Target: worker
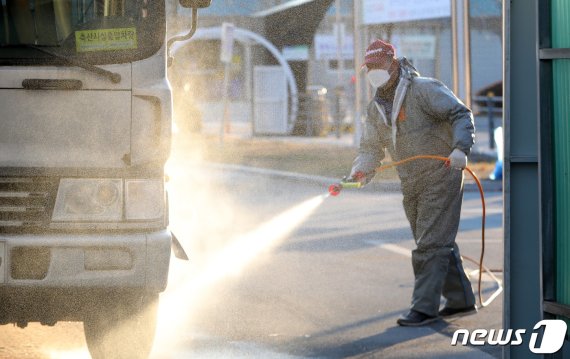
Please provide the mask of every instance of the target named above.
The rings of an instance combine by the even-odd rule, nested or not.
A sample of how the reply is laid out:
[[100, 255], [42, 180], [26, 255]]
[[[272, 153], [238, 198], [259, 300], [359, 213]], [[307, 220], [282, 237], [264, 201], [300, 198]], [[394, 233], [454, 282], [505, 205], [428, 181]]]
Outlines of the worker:
[[[474, 124], [472, 112], [442, 83], [438, 80], [421, 76], [406, 58], [397, 58], [394, 46], [381, 40], [376, 40], [367, 47], [363, 69], [376, 94], [368, 107], [359, 150], [348, 179], [366, 184], [371, 180], [384, 157], [387, 148], [394, 162], [418, 155], [432, 155], [448, 157], [448, 162], [424, 159], [403, 164], [397, 168], [403, 194], [403, 205], [417, 247], [412, 251], [412, 265], [415, 279], [410, 310], [396, 321], [403, 326], [421, 326], [443, 318], [449, 318], [476, 313], [475, 299], [471, 284], [464, 270], [459, 250], [456, 242], [463, 196], [463, 170], [467, 165], [467, 157], [474, 143]], [[442, 294], [446, 301], [444, 307], [439, 311]]]

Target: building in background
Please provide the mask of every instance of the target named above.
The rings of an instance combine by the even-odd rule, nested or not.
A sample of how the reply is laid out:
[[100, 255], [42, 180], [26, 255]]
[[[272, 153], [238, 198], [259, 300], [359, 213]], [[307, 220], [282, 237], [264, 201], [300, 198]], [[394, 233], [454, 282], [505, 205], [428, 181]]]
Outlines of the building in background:
[[[451, 0], [402, 1], [376, 0], [362, 0], [361, 40], [365, 45], [377, 38], [384, 39], [394, 44], [398, 52], [398, 56], [406, 56], [418, 69], [422, 75], [438, 78], [449, 87], [453, 89], [453, 76]], [[469, 2], [471, 55], [471, 91], [474, 95], [482, 89], [502, 80], [502, 21], [500, 0], [473, 0]], [[460, 77], [466, 77], [465, 72], [459, 72]]]
[[[309, 65], [308, 50], [311, 47], [316, 29], [333, 0], [303, 0], [299, 1], [253, 1], [245, 3], [240, 1], [212, 2], [217, 4], [201, 12], [199, 23], [201, 30], [212, 26], [219, 27], [225, 22], [231, 22], [240, 30], [250, 31], [268, 41], [276, 48], [280, 58], [286, 57], [288, 61], [287, 69], [291, 68], [294, 79], [294, 83], [301, 94], [305, 92]], [[221, 62], [211, 59], [219, 59], [220, 40], [197, 40], [187, 45], [177, 53], [171, 72], [171, 80], [175, 88], [188, 88], [198, 94], [194, 99], [206, 104], [209, 111], [202, 111], [203, 115], [215, 118], [220, 118], [218, 103], [221, 99], [224, 70]], [[278, 60], [267, 49], [258, 42], [242, 42], [235, 45], [229, 91], [233, 102], [232, 121], [239, 117], [238, 122], [252, 118], [256, 112], [253, 95], [254, 67], [260, 65], [278, 65]], [[178, 28], [182, 28], [182, 24], [189, 21], [189, 12], [179, 7], [171, 11], [171, 34], [176, 34]], [[296, 103], [301, 99], [291, 98], [288, 107], [293, 119], [297, 111]], [[186, 100], [178, 102], [175, 96], [175, 103], [186, 105]], [[292, 126], [294, 119], [287, 124]]]
[[[343, 90], [344, 108], [351, 119], [354, 111], [355, 76], [363, 76], [356, 71], [366, 46], [377, 37], [393, 42], [400, 56], [406, 56], [418, 69], [422, 75], [436, 77], [453, 89], [451, 0], [341, 0], [340, 17], [336, 13], [335, 1], [329, 0], [214, 0], [210, 8], [200, 11], [199, 27], [220, 26], [224, 22], [232, 22], [238, 27], [252, 31], [264, 37], [275, 41], [295, 73], [300, 92], [327, 87], [329, 99], [334, 100], [335, 89], [339, 84], [339, 77]], [[502, 81], [502, 29], [501, 0], [469, 0], [471, 52], [471, 93], [476, 94], [481, 90]], [[184, 65], [184, 76], [178, 76], [177, 80], [192, 79], [193, 87], [201, 88], [198, 96], [200, 100], [216, 101], [220, 94], [223, 70], [222, 64], [211, 60], [218, 58], [219, 40], [208, 40], [190, 45], [181, 55]], [[232, 80], [232, 96], [235, 101], [252, 102], [252, 66], [277, 63], [261, 46], [254, 44], [246, 50], [243, 44], [236, 44]], [[326, 3], [328, 10], [316, 25], [308, 28], [311, 38], [300, 41], [299, 31], [287, 37], [286, 33], [315, 20], [315, 16], [299, 12], [292, 18], [297, 24], [274, 20], [273, 16], [312, 4]], [[189, 20], [189, 10], [178, 7], [170, 10], [169, 34], [177, 33]], [[363, 92], [369, 95], [362, 98], [363, 105], [369, 100], [370, 92], [365, 82], [361, 80]], [[337, 32], [342, 39], [341, 64], [337, 48]], [[362, 13], [354, 16], [355, 1], [357, 1]], [[356, 34], [354, 23], [355, 19], [358, 23]]]

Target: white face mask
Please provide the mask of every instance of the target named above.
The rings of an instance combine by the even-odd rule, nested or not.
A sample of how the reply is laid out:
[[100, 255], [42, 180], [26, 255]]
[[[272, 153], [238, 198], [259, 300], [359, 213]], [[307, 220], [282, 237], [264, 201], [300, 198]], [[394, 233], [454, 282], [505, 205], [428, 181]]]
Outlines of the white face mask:
[[370, 83], [373, 88], [379, 88], [383, 86], [387, 83], [390, 78], [390, 75], [387, 70], [378, 69], [374, 69], [367, 72], [367, 77]]

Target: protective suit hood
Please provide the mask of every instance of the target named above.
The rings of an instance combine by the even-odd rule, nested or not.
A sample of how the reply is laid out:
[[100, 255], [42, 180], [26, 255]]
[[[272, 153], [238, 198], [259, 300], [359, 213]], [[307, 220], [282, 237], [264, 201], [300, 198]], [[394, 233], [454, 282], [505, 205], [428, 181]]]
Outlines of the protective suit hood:
[[414, 77], [419, 77], [420, 75], [419, 71], [409, 62], [407, 58], [403, 57], [402, 57], [398, 59], [398, 61], [400, 65], [400, 76], [409, 80], [410, 80]]
[[392, 139], [394, 148], [396, 148], [397, 118], [402, 106], [408, 89], [411, 83], [413, 78], [421, 76], [418, 71], [404, 56], [398, 59], [400, 71], [399, 80], [395, 92], [393, 104], [393, 109], [391, 115], [391, 120], [389, 123], [383, 109], [376, 104], [385, 124], [392, 128]]

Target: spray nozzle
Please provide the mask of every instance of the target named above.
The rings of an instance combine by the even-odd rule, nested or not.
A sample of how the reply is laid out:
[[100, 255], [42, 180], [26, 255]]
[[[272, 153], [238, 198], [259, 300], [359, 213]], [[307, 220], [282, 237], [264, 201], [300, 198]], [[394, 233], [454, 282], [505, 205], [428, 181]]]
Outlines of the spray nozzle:
[[339, 183], [330, 185], [328, 189], [331, 196], [335, 196], [339, 195], [342, 189], [347, 188], [361, 188], [363, 183], [359, 182], [346, 181], [342, 181]]
[[340, 183], [336, 184], [331, 184], [328, 189], [329, 193], [331, 196], [335, 196], [339, 195], [341, 190], [342, 190], [342, 187]]
[[340, 183], [330, 185], [328, 189], [331, 196], [338, 196], [343, 188], [361, 188], [366, 181], [366, 177], [365, 173], [361, 171], [356, 171], [353, 175], [344, 177]]

